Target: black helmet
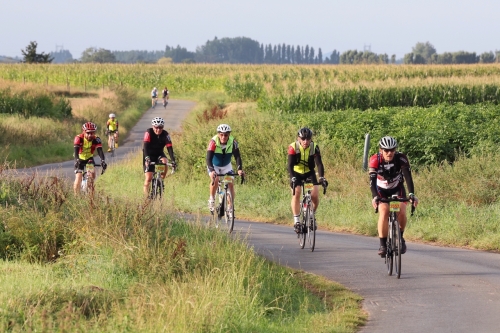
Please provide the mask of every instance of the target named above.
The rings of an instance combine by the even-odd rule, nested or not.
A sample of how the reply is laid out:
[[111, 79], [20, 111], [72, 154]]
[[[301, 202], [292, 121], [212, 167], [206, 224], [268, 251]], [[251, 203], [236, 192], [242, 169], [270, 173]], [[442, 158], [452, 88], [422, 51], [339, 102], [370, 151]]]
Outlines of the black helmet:
[[313, 134], [311, 130], [309, 128], [305, 127], [304, 127], [300, 129], [299, 130], [297, 134], [302, 140], [307, 139], [311, 139]]

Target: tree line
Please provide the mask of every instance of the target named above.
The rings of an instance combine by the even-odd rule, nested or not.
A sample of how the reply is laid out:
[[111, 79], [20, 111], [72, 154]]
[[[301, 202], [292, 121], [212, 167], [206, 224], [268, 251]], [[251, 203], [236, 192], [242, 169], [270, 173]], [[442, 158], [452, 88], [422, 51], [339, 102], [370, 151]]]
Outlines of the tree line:
[[336, 50], [324, 57], [321, 47], [316, 51], [315, 47], [296, 45], [278, 44], [274, 45], [270, 44], [266, 45], [246, 37], [226, 38], [219, 39], [216, 37], [212, 40], [208, 40], [204, 45], [197, 47], [196, 51], [192, 52], [181, 46], [174, 47], [167, 45], [163, 51], [132, 50], [128, 51], [112, 51], [102, 48], [90, 47], [83, 51], [79, 60], [73, 59], [72, 54], [67, 50], [62, 50], [45, 54], [36, 52], [37, 42], [31, 42], [22, 52], [24, 57], [22, 62], [33, 63], [43, 62], [66, 63], [71, 62], [94, 63], [211, 63], [278, 64], [394, 64], [398, 63], [413, 64], [466, 64], [499, 62], [500, 56], [500, 51], [485, 52], [479, 55], [465, 51], [437, 53], [436, 48], [429, 42], [419, 42], [412, 48], [412, 52], [405, 54], [403, 59], [396, 59], [396, 55], [379, 54], [369, 51], [347, 50], [341, 54]]

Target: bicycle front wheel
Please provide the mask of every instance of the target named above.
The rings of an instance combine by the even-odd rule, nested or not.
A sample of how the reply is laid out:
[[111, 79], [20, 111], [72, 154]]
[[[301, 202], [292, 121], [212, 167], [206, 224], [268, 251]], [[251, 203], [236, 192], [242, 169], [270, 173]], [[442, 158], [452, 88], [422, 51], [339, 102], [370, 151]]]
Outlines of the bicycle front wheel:
[[401, 274], [401, 257], [402, 242], [401, 231], [399, 226], [399, 222], [395, 219], [392, 226], [393, 227], [393, 231], [394, 255], [395, 271], [398, 279], [400, 278]]
[[312, 206], [312, 204], [309, 204], [307, 210], [307, 220], [306, 218], [308, 228], [307, 229], [307, 238], [309, 246], [312, 252], [313, 250], [314, 252], [315, 244], [315, 237], [316, 229], [314, 212]]
[[299, 244], [299, 245], [302, 250], [305, 246], [308, 228], [307, 227], [307, 215], [306, 211], [302, 208], [304, 204], [302, 202], [301, 205], [301, 214], [300, 212], [301, 229], [299, 233], [298, 232]]
[[81, 188], [81, 192], [85, 194], [87, 193], [88, 185], [88, 176], [87, 172], [84, 172], [82, 176]]
[[225, 204], [225, 222], [228, 233], [230, 233], [233, 231], [234, 223], [234, 204], [232, 196], [230, 191], [226, 191], [225, 194], [225, 200], [224, 198]]
[[394, 254], [394, 242], [393, 227], [393, 222], [391, 217], [390, 216], [389, 229], [386, 246], [387, 247], [386, 252], [386, 260], [388, 275], [391, 276], [393, 272]]

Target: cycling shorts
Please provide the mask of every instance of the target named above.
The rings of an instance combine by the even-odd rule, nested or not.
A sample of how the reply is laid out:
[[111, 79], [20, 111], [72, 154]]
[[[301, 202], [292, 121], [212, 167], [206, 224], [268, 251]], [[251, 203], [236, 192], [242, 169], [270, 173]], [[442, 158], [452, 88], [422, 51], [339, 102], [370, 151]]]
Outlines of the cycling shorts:
[[[166, 158], [166, 157], [165, 153], [160, 154], [162, 155], [156, 156], [150, 156], [150, 161], [153, 162], [157, 163], [160, 158]], [[144, 172], [154, 172], [155, 170], [155, 169], [154, 165], [149, 165], [147, 170]], [[142, 164], [144, 170], [145, 162], [145, 158], [143, 155], [143, 162]]]
[[75, 173], [83, 173], [83, 171], [86, 165], [89, 163], [95, 164], [93, 157], [90, 158], [86, 160], [79, 159], [79, 164], [77, 169], [75, 169]]
[[[214, 169], [217, 174], [223, 174], [230, 173], [234, 173], [233, 168], [231, 163], [223, 167], [214, 166]], [[210, 171], [207, 166], [207, 171], [210, 176]]]
[[395, 188], [389, 189], [385, 189], [377, 186], [377, 192], [379, 197], [381, 198], [388, 199], [393, 195], [398, 195], [399, 198], [406, 198], [406, 191], [404, 186], [403, 183], [398, 184]]
[[[304, 174], [301, 174], [294, 172], [293, 175], [297, 180], [295, 184], [295, 187], [302, 186], [303, 183], [312, 183], [315, 185], [320, 185], [318, 182], [316, 174], [313, 170]], [[292, 188], [292, 186], [290, 183], [290, 187]]]

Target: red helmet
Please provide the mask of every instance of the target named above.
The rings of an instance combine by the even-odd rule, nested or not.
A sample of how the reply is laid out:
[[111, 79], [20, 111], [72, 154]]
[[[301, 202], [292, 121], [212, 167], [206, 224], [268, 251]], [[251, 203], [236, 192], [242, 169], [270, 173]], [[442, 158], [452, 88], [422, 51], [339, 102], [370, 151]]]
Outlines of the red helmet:
[[81, 126], [84, 132], [95, 132], [97, 130], [97, 126], [93, 123], [91, 122], [87, 122]]

